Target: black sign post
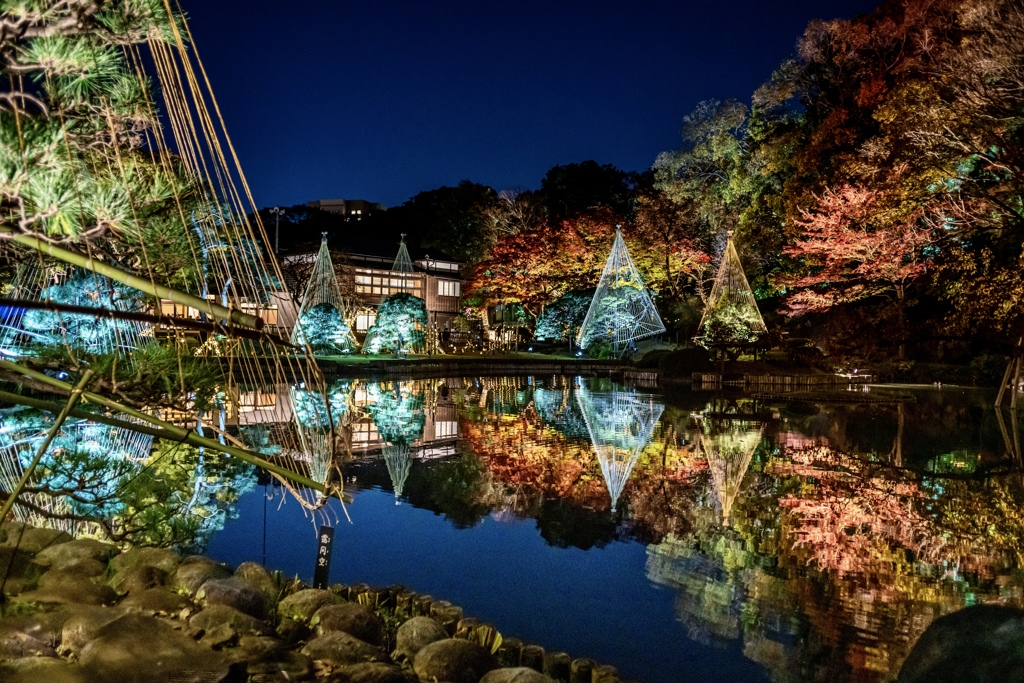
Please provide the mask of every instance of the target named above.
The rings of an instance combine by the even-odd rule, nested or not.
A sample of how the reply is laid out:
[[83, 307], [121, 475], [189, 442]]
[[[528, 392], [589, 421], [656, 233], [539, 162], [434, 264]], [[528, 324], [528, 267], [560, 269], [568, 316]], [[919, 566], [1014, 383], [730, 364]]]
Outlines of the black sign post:
[[329, 575], [333, 544], [334, 528], [329, 526], [322, 526], [319, 533], [317, 554], [314, 575], [314, 588], [321, 589], [326, 589], [329, 581]]

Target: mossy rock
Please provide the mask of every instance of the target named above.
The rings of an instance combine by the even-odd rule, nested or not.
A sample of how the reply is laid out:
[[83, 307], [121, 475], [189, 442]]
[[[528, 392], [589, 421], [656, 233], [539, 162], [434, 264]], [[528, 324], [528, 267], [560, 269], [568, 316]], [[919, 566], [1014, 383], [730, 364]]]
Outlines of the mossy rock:
[[339, 604], [345, 601], [341, 597], [327, 590], [319, 589], [304, 589], [282, 599], [278, 605], [278, 617], [308, 622], [321, 607], [328, 604]]
[[110, 568], [115, 574], [138, 566], [149, 566], [159, 568], [169, 575], [174, 573], [182, 561], [178, 554], [170, 550], [159, 548], [140, 547], [130, 549], [112, 558], [110, 562]]

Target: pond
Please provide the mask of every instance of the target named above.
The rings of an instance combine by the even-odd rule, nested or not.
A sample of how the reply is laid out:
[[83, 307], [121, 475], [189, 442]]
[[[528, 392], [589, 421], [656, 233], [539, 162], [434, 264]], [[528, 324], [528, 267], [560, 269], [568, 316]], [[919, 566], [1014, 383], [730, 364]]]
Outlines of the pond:
[[344, 511], [338, 500], [313, 518], [280, 489], [264, 483], [241, 495], [223, 529], [212, 535], [205, 553], [229, 563], [255, 560], [309, 580], [313, 573], [320, 523], [336, 526], [330, 582], [399, 585], [463, 606], [466, 614], [494, 624], [505, 635], [617, 666], [623, 678], [654, 683], [681, 681], [882, 681], [900, 664], [919, 634], [938, 616], [981, 601], [1023, 605], [1020, 443], [1015, 415], [994, 411], [989, 393], [962, 389], [860, 387], [811, 400], [652, 390], [568, 377], [503, 377], [397, 382], [342, 381], [352, 412], [344, 433], [353, 457], [344, 467], [345, 489], [353, 498]]

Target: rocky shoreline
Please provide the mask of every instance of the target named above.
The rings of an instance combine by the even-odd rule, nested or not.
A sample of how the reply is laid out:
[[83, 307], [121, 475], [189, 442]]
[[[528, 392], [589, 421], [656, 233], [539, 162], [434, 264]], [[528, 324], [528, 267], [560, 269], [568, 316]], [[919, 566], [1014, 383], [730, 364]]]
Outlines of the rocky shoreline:
[[396, 586], [387, 588], [335, 585], [322, 591], [248, 561], [233, 569], [203, 556], [183, 557], [168, 549], [132, 548], [122, 551], [117, 546], [90, 539], [75, 539], [64, 532], [10, 523], [0, 525], [0, 572], [4, 599], [0, 621], [0, 680], [10, 683], [246, 683], [309, 681], [346, 683], [619, 683], [616, 669], [501, 636], [494, 627], [464, 616], [461, 608]]

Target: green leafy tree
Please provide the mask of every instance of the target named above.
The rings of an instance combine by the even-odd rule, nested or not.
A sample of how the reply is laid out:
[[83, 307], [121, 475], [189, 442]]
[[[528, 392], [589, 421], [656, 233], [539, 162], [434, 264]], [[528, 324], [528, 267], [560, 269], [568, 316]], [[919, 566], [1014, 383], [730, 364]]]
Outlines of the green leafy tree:
[[353, 352], [356, 347], [355, 339], [350, 328], [346, 323], [340, 311], [330, 303], [323, 303], [311, 308], [302, 315], [299, 322], [306, 340], [318, 355], [326, 355], [347, 354]]
[[566, 341], [576, 336], [585, 317], [593, 296], [593, 292], [575, 291], [564, 294], [556, 301], [546, 307], [537, 322], [535, 336], [538, 340], [547, 341]]
[[428, 321], [425, 301], [408, 293], [399, 293], [387, 297], [378, 308], [374, 325], [368, 331], [363, 346], [363, 353], [373, 354], [385, 351], [395, 351], [421, 348], [425, 342], [425, 331]]
[[615, 339], [617, 330], [633, 329], [637, 324], [635, 311], [639, 310], [646, 305], [646, 301], [641, 290], [630, 286], [621, 286], [608, 290], [605, 296], [598, 303], [595, 315], [587, 329], [586, 333], [580, 340], [580, 348], [588, 349], [595, 341]]
[[454, 187], [447, 186], [419, 193], [399, 207], [388, 212], [401, 218], [406, 230], [414, 240], [418, 235], [420, 246], [425, 249], [439, 251], [460, 261], [475, 262], [479, 260], [493, 241], [493, 222], [488, 215], [498, 202], [498, 194], [490, 187], [464, 180]]

